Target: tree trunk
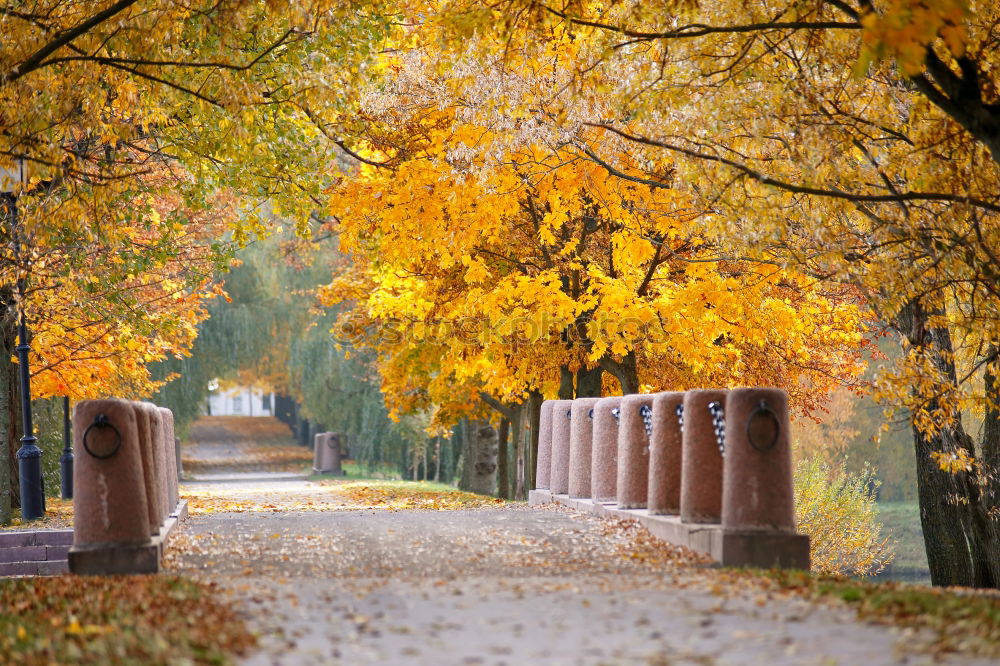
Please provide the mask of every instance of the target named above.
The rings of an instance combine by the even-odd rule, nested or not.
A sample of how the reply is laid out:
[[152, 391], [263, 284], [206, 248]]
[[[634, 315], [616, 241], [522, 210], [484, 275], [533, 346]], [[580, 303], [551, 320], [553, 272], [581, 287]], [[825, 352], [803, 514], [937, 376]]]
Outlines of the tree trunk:
[[608, 357], [602, 358], [599, 366], [614, 376], [619, 382], [623, 396], [624, 395], [634, 394], [639, 392], [639, 383], [636, 357], [633, 350], [624, 356], [620, 362]]
[[490, 495], [494, 494], [496, 486], [497, 456], [498, 445], [497, 440], [497, 431], [488, 421], [480, 419], [466, 421], [467, 436], [468, 446], [466, 450], [468, 461], [466, 467], [468, 475], [464, 489], [479, 494]]
[[459, 476], [458, 485], [459, 489], [467, 490], [471, 489], [472, 479], [473, 456], [471, 454], [471, 440], [470, 433], [471, 425], [468, 419], [463, 418], [459, 422], [458, 430], [460, 435], [460, 441], [458, 467]]
[[582, 368], [577, 371], [576, 380], [576, 398], [591, 397], [601, 397], [602, 391], [602, 385], [603, 369], [599, 366], [590, 369]]
[[980, 471], [983, 491], [982, 506], [989, 530], [989, 542], [992, 546], [991, 559], [994, 564], [994, 583], [1000, 583], [1000, 552], [996, 552], [1000, 545], [1000, 471], [1000, 371], [1000, 347], [994, 344], [987, 354], [987, 363], [984, 375], [984, 391], [987, 405], [984, 416], [982, 445], [980, 454], [982, 462]]
[[498, 463], [497, 472], [497, 496], [504, 499], [509, 499], [509, 476], [508, 453], [508, 443], [511, 421], [506, 417], [502, 417], [500, 423], [498, 434], [498, 450], [497, 459]]
[[514, 408], [514, 417], [511, 423], [511, 439], [513, 446], [515, 472], [508, 493], [508, 497], [517, 500], [526, 500], [524, 480], [524, 456], [525, 450], [522, 424], [526, 413], [525, 407], [526, 403], [521, 403]]
[[565, 366], [560, 366], [560, 384], [558, 392], [558, 399], [565, 400], [570, 400], [574, 398], [574, 374]]
[[[933, 585], [956, 585], [972, 587], [996, 587], [1000, 580], [996, 519], [991, 513], [989, 498], [995, 494], [1000, 480], [978, 478], [976, 470], [962, 471], [942, 470], [932, 454], [957, 454], [962, 448], [970, 455], [977, 454], [973, 439], [965, 432], [960, 419], [929, 437], [913, 424], [921, 522], [932, 581]], [[922, 348], [930, 354], [938, 371], [952, 383], [957, 385], [957, 375], [953, 361], [953, 346], [949, 329], [929, 327], [931, 313], [926, 312], [920, 303], [911, 303], [898, 315], [897, 324], [913, 346]], [[932, 413], [940, 408], [940, 400], [935, 397], [926, 402], [924, 409]]]
[[436, 463], [434, 481], [440, 483], [441, 481], [441, 469], [442, 465], [441, 452], [441, 437], [437, 436], [435, 439], [435, 457]]
[[526, 453], [524, 462], [525, 468], [525, 491], [535, 488], [535, 476], [538, 451], [540, 414], [543, 397], [539, 391], [532, 389], [527, 404], [528, 408], [527, 423], [530, 433], [530, 441]]
[[[987, 404], [984, 419], [983, 429], [982, 456], [987, 473], [995, 477], [1000, 474], [1000, 373], [1000, 347], [994, 345], [987, 356], [993, 360], [988, 362], [984, 376], [984, 391]], [[1000, 490], [1000, 486], [995, 485], [992, 490]], [[1000, 506], [997, 502], [993, 502], [993, 506]], [[996, 497], [998, 502], [1000, 497]]]
[[[987, 407], [985, 412], [983, 428], [982, 457], [988, 474], [1000, 475], [1000, 347], [994, 345], [987, 356], [988, 360], [984, 377], [984, 384]], [[993, 486], [994, 490], [1000, 490], [999, 486]]]
[[953, 502], [961, 495], [961, 484], [955, 474], [941, 469], [931, 456], [933, 452], [957, 449], [954, 433], [928, 438], [913, 426], [916, 458], [918, 491], [921, 523], [932, 584], [969, 586], [973, 584], [972, 554], [966, 531], [964, 511]]
[[408, 443], [404, 441], [400, 454], [400, 457], [397, 461], [397, 466], [402, 479], [407, 480], [416, 480], [414, 476], [415, 470], [412, 469], [414, 459]]
[[0, 385], [0, 393], [4, 394], [0, 401], [0, 437], [4, 441], [0, 451], [0, 462], [5, 466], [7, 485], [3, 493], [3, 507], [20, 508], [19, 472], [16, 455], [20, 445], [21, 432], [20, 391], [18, 369], [12, 360], [17, 342], [17, 323], [15, 311], [6, 305], [11, 302], [13, 292], [10, 287], [4, 287], [0, 294], [3, 301], [4, 312], [0, 320]]
[[11, 295], [9, 287], [0, 291], [0, 307], [4, 308], [0, 316], [0, 525], [10, 524], [12, 516], [16, 484], [14, 469], [16, 447], [15, 443], [16, 439], [11, 436], [14, 431], [11, 405], [16, 399], [11, 393], [15, 368], [11, 360], [14, 349], [14, 319], [7, 305]]

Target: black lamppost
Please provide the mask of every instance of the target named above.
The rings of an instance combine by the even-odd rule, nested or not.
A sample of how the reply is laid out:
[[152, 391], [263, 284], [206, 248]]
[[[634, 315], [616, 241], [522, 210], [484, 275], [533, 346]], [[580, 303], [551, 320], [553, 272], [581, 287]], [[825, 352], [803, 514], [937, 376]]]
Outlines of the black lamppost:
[[[19, 318], [18, 329], [19, 343], [15, 349], [18, 357], [21, 399], [23, 432], [21, 446], [17, 452], [22, 519], [26, 521], [43, 517], [45, 509], [41, 464], [42, 453], [33, 431], [30, 386], [30, 371], [28, 359], [29, 347], [25, 309], [26, 277], [17, 277], [17, 287], [19, 306]], [[22, 158], [13, 170], [0, 169], [0, 186], [4, 195], [4, 203], [8, 213], [14, 242], [15, 260], [20, 264], [21, 252], [21, 238], [18, 223], [17, 194], [26, 182], [25, 164]]]
[[65, 396], [63, 401], [64, 415], [64, 448], [60, 459], [61, 471], [61, 483], [62, 499], [73, 499], [73, 468], [74, 460], [71, 442], [71, 430], [70, 401], [68, 396]]

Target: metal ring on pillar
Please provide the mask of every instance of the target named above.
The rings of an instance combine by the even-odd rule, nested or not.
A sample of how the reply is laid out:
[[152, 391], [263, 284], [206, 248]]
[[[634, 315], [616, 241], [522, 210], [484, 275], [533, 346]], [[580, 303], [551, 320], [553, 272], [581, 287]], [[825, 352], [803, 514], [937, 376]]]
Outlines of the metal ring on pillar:
[[620, 408], [616, 407], [611, 409], [611, 413], [612, 415], [615, 419], [616, 423], [620, 422]]
[[[778, 441], [780, 434], [781, 425], [776, 413], [766, 402], [761, 400], [751, 414], [746, 427], [747, 439], [751, 446], [758, 451], [763, 452], [767, 451], [774, 447]], [[764, 446], [760, 446], [754, 439], [751, 429], [754, 420], [760, 416], [767, 416], [773, 423], [773, 429], [774, 433], [771, 441]]]
[[[86, 452], [93, 457], [100, 460], [108, 459], [116, 455], [120, 448], [122, 443], [121, 433], [108, 419], [104, 413], [98, 413], [93, 422], [84, 432], [82, 439], [83, 446]], [[88, 437], [91, 431], [95, 427], [100, 429], [111, 428], [115, 434], [115, 445], [108, 453], [102, 454], [98, 454], [92, 451], [88, 443]]]
[[588, 415], [587, 413], [588, 419], [593, 420], [594, 416], [594, 412], [593, 408], [592, 408], [588, 410]]
[[684, 433], [683, 432], [684, 426], [684, 408], [683, 403], [678, 403], [675, 409], [677, 419], [680, 432]]

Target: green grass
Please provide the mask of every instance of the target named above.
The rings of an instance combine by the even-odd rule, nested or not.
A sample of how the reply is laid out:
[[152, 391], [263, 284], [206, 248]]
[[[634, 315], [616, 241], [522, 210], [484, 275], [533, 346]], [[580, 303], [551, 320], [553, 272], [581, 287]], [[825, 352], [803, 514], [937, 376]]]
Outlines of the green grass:
[[383, 480], [401, 480], [397, 467], [389, 463], [384, 463], [374, 469], [370, 469], [367, 465], [358, 463], [353, 460], [343, 460], [342, 465], [345, 475], [341, 477], [334, 477], [324, 474], [311, 473], [308, 479], [314, 481], [335, 478], [358, 480], [378, 479]]
[[917, 502], [879, 502], [879, 517], [884, 525], [884, 533], [892, 539], [896, 558], [877, 579], [882, 580], [897, 580], [911, 583], [930, 584], [930, 579], [920, 520], [919, 506]]
[[471, 496], [481, 497], [472, 493], [467, 493], [447, 484], [431, 481], [413, 481], [397, 479], [372, 479], [372, 477], [358, 480], [372, 481], [365, 486], [389, 492], [395, 491], [408, 492], [435, 493], [465, 493]]
[[812, 598], [838, 600], [856, 610], [860, 618], [870, 621], [928, 630], [934, 634], [932, 649], [941, 652], [967, 652], [990, 657], [1000, 656], [1000, 597], [993, 591], [960, 594], [946, 589], [915, 586], [897, 582], [865, 583], [842, 577], [817, 576], [804, 572], [775, 570], [764, 574], [782, 588], [793, 590]]
[[327, 482], [335, 485], [337, 493], [359, 504], [392, 510], [413, 509], [443, 510], [470, 509], [496, 506], [504, 504], [504, 500], [485, 495], [480, 495], [460, 490], [448, 485], [431, 481], [378, 480], [374, 479], [339, 481], [331, 480]]

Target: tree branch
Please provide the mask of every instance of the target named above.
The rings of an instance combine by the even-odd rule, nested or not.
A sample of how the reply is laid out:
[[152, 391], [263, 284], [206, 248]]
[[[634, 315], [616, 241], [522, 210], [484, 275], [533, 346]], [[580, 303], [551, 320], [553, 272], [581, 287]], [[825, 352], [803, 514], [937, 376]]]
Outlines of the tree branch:
[[726, 34], [747, 33], [768, 30], [783, 30], [838, 29], [859, 30], [863, 27], [856, 21], [845, 22], [833, 21], [802, 21], [770, 22], [731, 26], [711, 26], [703, 24], [690, 24], [665, 32], [644, 32], [572, 16], [563, 11], [543, 5], [546, 11], [575, 25], [595, 28], [617, 33], [630, 38], [642, 40], [691, 38], [714, 34]]
[[514, 409], [505, 405], [492, 396], [480, 390], [479, 395], [480, 399], [486, 404], [498, 412], [503, 416], [513, 422], [516, 415]]
[[48, 56], [100, 24], [136, 3], [139, 0], [119, 0], [119, 1], [73, 28], [59, 34], [51, 41], [0, 78], [0, 85], [12, 82], [37, 69]]
[[[603, 123], [584, 123], [584, 125], [609, 131], [627, 140], [644, 145], [661, 148], [700, 160], [722, 164], [729, 167], [758, 182], [789, 192], [857, 202], [880, 203], [893, 203], [909, 201], [936, 201], [965, 204], [993, 212], [1000, 212], [1000, 205], [968, 196], [947, 193], [907, 191], [889, 195], [859, 194], [836, 189], [827, 189], [794, 184], [773, 178], [739, 162], [719, 156], [705, 153], [645, 137], [633, 135]], [[614, 175], [635, 182], [663, 189], [671, 189], [669, 185], [654, 180], [628, 175], [603, 160], [584, 144], [578, 146], [594, 161]]]
[[158, 67], [203, 68], [221, 69], [237, 71], [246, 71], [252, 68], [273, 51], [287, 41], [290, 36], [297, 33], [296, 29], [290, 28], [279, 38], [249, 62], [241, 65], [237, 65], [221, 62], [191, 62], [117, 58], [86, 55], [70, 56], [49, 59], [39, 64], [39, 67], [68, 62], [86, 61], [107, 65], [118, 65], [128, 67], [147, 66]]

